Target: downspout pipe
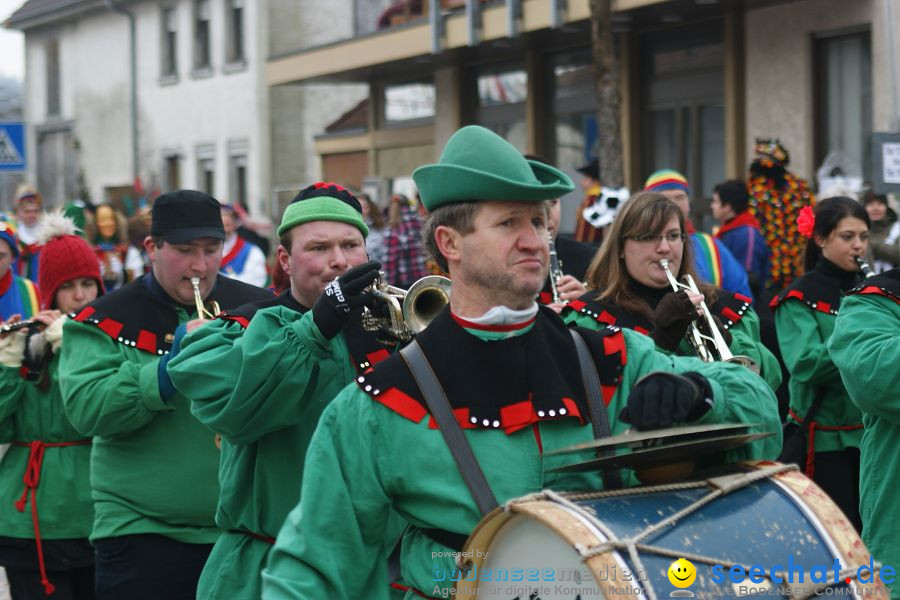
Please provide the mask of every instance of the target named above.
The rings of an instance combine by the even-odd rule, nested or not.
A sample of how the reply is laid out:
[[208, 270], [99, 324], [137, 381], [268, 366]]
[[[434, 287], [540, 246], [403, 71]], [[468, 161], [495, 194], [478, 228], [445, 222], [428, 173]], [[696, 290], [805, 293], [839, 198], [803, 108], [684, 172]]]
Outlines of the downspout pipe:
[[130, 83], [130, 117], [132, 166], [132, 182], [136, 184], [140, 175], [138, 126], [137, 67], [136, 22], [134, 14], [112, 0], [104, 0], [104, 4], [107, 9], [124, 15], [129, 21], [129, 45], [131, 78]]

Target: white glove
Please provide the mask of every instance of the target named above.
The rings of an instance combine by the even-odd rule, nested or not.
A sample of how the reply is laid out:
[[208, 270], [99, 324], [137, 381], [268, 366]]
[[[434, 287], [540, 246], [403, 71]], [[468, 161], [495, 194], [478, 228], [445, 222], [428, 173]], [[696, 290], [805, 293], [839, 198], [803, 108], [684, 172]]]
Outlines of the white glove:
[[27, 334], [27, 329], [21, 329], [0, 338], [0, 365], [15, 368], [21, 367], [23, 359]]
[[63, 326], [68, 317], [64, 314], [52, 322], [44, 331], [44, 338], [46, 342], [50, 344], [53, 353], [57, 354], [62, 342], [63, 330]]

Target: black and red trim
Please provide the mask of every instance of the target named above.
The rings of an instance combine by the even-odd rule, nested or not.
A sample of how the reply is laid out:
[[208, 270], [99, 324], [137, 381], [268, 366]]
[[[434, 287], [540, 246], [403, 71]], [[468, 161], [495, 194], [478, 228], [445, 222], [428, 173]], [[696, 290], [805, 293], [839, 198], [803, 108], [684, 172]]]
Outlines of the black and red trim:
[[[574, 344], [565, 326], [549, 309], [541, 308], [528, 332], [502, 340], [484, 341], [466, 331], [459, 321], [445, 309], [417, 339], [445, 390], [456, 419], [463, 429], [501, 429], [508, 435], [541, 421], [573, 418], [584, 424], [588, 416]], [[417, 385], [400, 357], [392, 356], [357, 377], [357, 385], [376, 402], [417, 424], [429, 416], [428, 426], [433, 430], [438, 427], [430, 416]], [[591, 350], [600, 376], [603, 401], [608, 405], [619, 386], [627, 359], [624, 336], [619, 329], [609, 328], [600, 332], [580, 330]]]

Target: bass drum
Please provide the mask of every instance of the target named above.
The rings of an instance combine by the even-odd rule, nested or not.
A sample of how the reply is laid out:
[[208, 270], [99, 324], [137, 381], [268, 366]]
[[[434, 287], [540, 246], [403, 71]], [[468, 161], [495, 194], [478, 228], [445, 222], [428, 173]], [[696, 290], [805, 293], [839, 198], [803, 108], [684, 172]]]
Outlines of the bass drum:
[[[818, 592], [811, 577], [822, 580], [815, 566], [827, 570], [827, 582], [834, 582], [834, 563], [840, 561], [839, 584], [820, 584], [819, 594], [886, 600], [890, 595], [877, 575], [871, 578], [867, 569], [857, 570], [872, 559], [853, 526], [820, 488], [790, 465], [760, 461], [735, 465], [733, 471], [704, 480], [607, 492], [557, 494], [549, 491], [517, 499], [489, 514], [474, 530], [463, 551], [468, 568], [456, 585], [455, 599], [559, 600], [658, 600], [685, 597], [708, 599], [756, 597], [797, 599]], [[697, 577], [690, 585], [675, 587], [667, 574], [671, 565], [682, 556], [690, 561]], [[728, 570], [734, 565], [743, 565], [744, 577], [754, 564], [760, 567], [752, 573], [760, 582], [733, 583]], [[772, 583], [770, 569], [775, 576], [791, 583]], [[789, 580], [788, 566], [794, 566]]]

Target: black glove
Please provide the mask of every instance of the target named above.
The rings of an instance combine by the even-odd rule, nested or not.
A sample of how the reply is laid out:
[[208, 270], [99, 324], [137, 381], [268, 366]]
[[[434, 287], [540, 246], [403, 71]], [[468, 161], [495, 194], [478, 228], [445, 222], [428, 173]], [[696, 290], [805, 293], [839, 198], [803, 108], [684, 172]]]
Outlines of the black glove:
[[374, 299], [373, 293], [365, 291], [377, 277], [382, 264], [376, 261], [371, 261], [350, 269], [327, 285], [322, 294], [312, 308], [313, 318], [315, 324], [324, 337], [331, 339], [339, 333], [345, 324], [352, 309], [360, 306], [371, 305]]
[[693, 421], [704, 415], [713, 406], [712, 389], [705, 377], [695, 372], [680, 374], [665, 372], [653, 372], [639, 379], [629, 395], [626, 408], [621, 411], [619, 418], [639, 430], [657, 429], [670, 427], [674, 424]]
[[696, 308], [685, 290], [680, 290], [676, 292], [671, 292], [665, 295], [656, 307], [653, 317], [654, 329], [650, 332], [650, 336], [659, 347], [674, 352], [684, 337], [688, 327], [697, 315]]
[[[711, 315], [712, 319], [722, 336], [727, 346], [730, 347], [733, 340], [732, 334], [724, 326], [720, 318], [715, 315]], [[700, 319], [698, 325], [699, 330], [706, 335], [711, 335], [705, 319]]]

